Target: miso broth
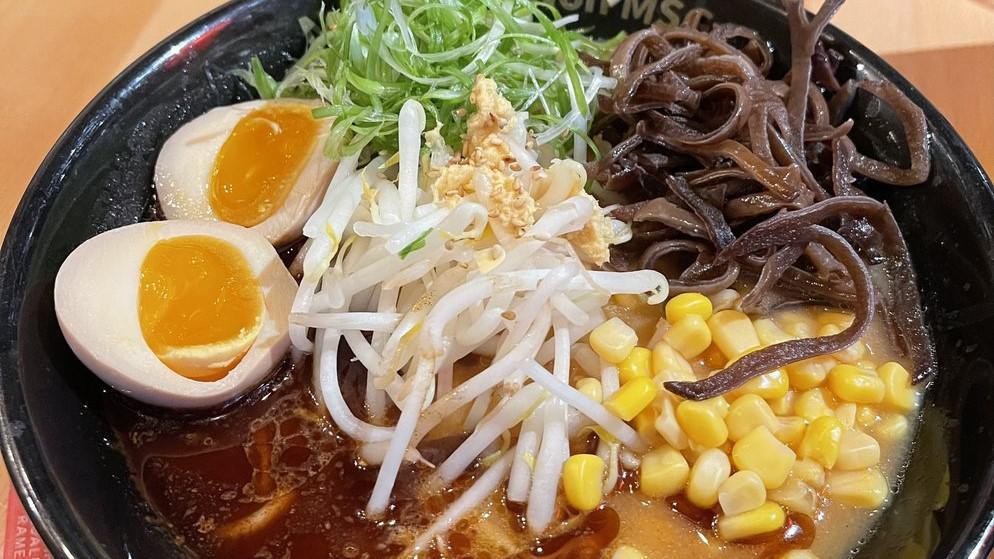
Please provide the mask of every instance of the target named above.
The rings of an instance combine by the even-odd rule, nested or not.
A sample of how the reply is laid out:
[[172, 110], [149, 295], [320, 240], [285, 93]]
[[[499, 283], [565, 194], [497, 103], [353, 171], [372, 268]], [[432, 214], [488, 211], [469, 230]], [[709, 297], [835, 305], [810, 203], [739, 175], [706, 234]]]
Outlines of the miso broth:
[[[338, 434], [312, 392], [309, 360], [295, 365], [287, 361], [270, 381], [243, 400], [220, 412], [181, 416], [115, 399], [111, 416], [138, 485], [179, 545], [200, 557], [401, 557], [414, 539], [471, 482], [479, 466], [442, 494], [428, 496], [421, 483], [431, 470], [423, 466], [406, 465], [397, 484], [398, 491], [386, 519], [368, 520], [362, 512], [376, 476], [376, 469], [363, 466], [356, 457], [356, 444]], [[715, 534], [716, 512], [695, 507], [682, 497], [652, 500], [639, 492], [637, 472], [623, 471], [616, 489], [600, 509], [584, 517], [560, 502], [556, 530], [539, 540], [527, 531], [521, 506], [507, 503], [501, 491], [490, 496], [471, 517], [461, 521], [427, 557], [610, 557], [612, 550], [624, 545], [635, 547], [647, 557], [774, 557], [790, 549], [809, 549], [822, 558], [846, 557], [874, 526], [881, 512], [835, 503], [824, 489], [819, 494], [821, 505], [813, 517], [790, 511], [784, 529], [741, 543], [727, 543]], [[441, 459], [465, 437], [457, 431], [467, 409], [423, 442], [422, 455], [431, 462]], [[901, 475], [913, 428], [897, 441], [880, 438], [882, 471], [893, 489]], [[645, 305], [616, 303], [608, 311], [641, 325], [641, 337], [651, 337], [659, 311]], [[864, 338], [867, 360], [882, 362], [891, 358], [891, 348], [879, 323]], [[811, 308], [777, 314], [778, 322], [803, 321], [813, 326], [826, 309]], [[363, 386], [365, 374], [360, 367], [343, 363], [343, 386], [347, 392]], [[456, 374], [457, 382], [484, 368], [488, 360], [472, 356], [463, 360]], [[708, 367], [700, 360], [694, 366]]]

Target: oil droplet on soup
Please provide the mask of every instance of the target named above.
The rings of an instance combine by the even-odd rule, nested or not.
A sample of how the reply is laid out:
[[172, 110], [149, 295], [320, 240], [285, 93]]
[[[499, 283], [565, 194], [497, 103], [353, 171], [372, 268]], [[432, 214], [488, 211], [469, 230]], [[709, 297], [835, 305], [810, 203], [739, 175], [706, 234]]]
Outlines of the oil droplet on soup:
[[147, 253], [140, 270], [138, 312], [143, 337], [157, 357], [175, 372], [192, 379], [207, 381], [221, 378], [236, 365], [255, 339], [262, 325], [264, 303], [261, 288], [245, 257], [234, 245], [214, 237], [192, 235], [171, 238], [157, 242]]
[[273, 103], [252, 111], [240, 120], [216, 156], [210, 184], [210, 205], [220, 220], [249, 227], [259, 224], [273, 214], [285, 201], [312, 150], [318, 135], [318, 122], [312, 117], [310, 107], [288, 103]]

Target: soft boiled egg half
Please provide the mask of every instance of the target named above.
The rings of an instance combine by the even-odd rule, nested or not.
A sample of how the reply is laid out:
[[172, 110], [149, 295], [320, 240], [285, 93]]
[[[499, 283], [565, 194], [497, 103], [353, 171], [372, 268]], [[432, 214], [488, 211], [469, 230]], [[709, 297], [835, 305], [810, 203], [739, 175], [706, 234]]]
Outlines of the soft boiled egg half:
[[159, 201], [167, 219], [184, 219], [228, 222], [250, 228], [260, 233], [274, 245], [283, 245], [299, 237], [304, 223], [317, 207], [336, 167], [336, 163], [324, 156], [323, 147], [330, 128], [330, 120], [313, 118], [312, 111], [321, 102], [295, 99], [252, 101], [216, 108], [184, 125], [165, 142], [156, 163], [154, 181]]
[[171, 408], [198, 408], [222, 403], [256, 386], [283, 358], [289, 347], [288, 317], [297, 286], [271, 244], [262, 235], [239, 226], [223, 223], [178, 220], [140, 223], [108, 231], [84, 242], [69, 255], [57, 274], [54, 291], [56, 315], [69, 346], [83, 363], [112, 387], [140, 401]]

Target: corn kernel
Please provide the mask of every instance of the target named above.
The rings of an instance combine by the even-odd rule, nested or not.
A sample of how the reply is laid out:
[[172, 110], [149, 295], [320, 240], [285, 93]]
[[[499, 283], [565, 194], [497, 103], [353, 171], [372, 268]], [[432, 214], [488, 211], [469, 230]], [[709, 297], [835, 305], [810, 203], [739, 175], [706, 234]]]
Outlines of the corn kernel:
[[907, 418], [903, 415], [893, 414], [882, 419], [874, 428], [874, 432], [880, 439], [892, 442], [901, 440], [905, 438], [910, 430], [910, 426]]
[[735, 515], [756, 509], [766, 502], [766, 489], [761, 478], [754, 472], [743, 470], [732, 475], [719, 486], [718, 500], [725, 515]]
[[701, 453], [691, 468], [686, 494], [689, 501], [700, 508], [707, 509], [713, 507], [718, 501], [718, 492], [721, 485], [730, 475], [731, 468], [727, 454], [717, 449], [710, 449]]
[[884, 382], [873, 371], [861, 369], [852, 365], [841, 364], [833, 367], [828, 376], [828, 385], [834, 394], [843, 400], [860, 404], [873, 404], [882, 402], [885, 394]]
[[853, 344], [842, 350], [833, 354], [838, 360], [846, 363], [855, 364], [864, 363], [863, 359], [867, 354], [867, 349], [865, 343], [859, 340], [853, 343]]
[[576, 381], [575, 388], [581, 393], [597, 403], [601, 403], [603, 398], [603, 392], [600, 380], [588, 377], [586, 378], [582, 378]]
[[728, 414], [725, 418], [728, 429], [728, 437], [733, 441], [737, 441], [749, 434], [756, 427], [764, 425], [774, 433], [780, 428], [780, 422], [767, 402], [762, 398], [754, 394], [746, 394], [735, 400], [730, 406]]
[[796, 397], [794, 408], [796, 413], [806, 420], [810, 422], [820, 417], [827, 416], [834, 416], [834, 413], [828, 403], [832, 397], [820, 388], [815, 388], [801, 393]]
[[774, 433], [778, 440], [791, 447], [796, 449], [802, 440], [808, 423], [802, 417], [794, 416], [787, 416], [779, 418], [779, 425]]
[[825, 470], [821, 464], [811, 459], [801, 459], [796, 461], [792, 468], [791, 475], [801, 481], [813, 488], [820, 489], [824, 487], [826, 482], [826, 475]]
[[761, 345], [765, 347], [794, 339], [790, 334], [785, 331], [773, 320], [769, 318], [763, 318], [752, 321]]
[[735, 289], [725, 289], [709, 296], [708, 297], [712, 304], [712, 307], [715, 312], [722, 310], [734, 308], [738, 303], [741, 296]]
[[693, 359], [705, 351], [712, 342], [712, 335], [704, 319], [695, 314], [689, 314], [682, 318], [671, 327], [663, 337], [663, 340], [669, 344], [681, 354], [685, 359]]
[[779, 313], [777, 317], [777, 321], [785, 331], [796, 338], [809, 338], [814, 337], [817, 325], [815, 321], [810, 316], [808, 312], [801, 310], [790, 310]]
[[663, 439], [656, 429], [655, 424], [658, 414], [656, 409], [650, 405], [637, 415], [632, 422], [632, 425], [641, 438], [649, 447], [653, 448], [659, 446], [664, 442]]
[[689, 444], [688, 438], [680, 426], [677, 418], [675, 406], [670, 398], [662, 398], [660, 408], [654, 424], [656, 430], [670, 446], [678, 450], [683, 450], [687, 448]]
[[818, 503], [818, 496], [815, 490], [807, 484], [792, 476], [785, 481], [783, 486], [768, 492], [768, 499], [782, 505], [792, 511], [804, 514], [813, 517]]
[[684, 293], [673, 297], [665, 304], [665, 316], [667, 321], [674, 324], [684, 317], [691, 314], [699, 316], [705, 320], [709, 319], [712, 315], [713, 311], [713, 306], [711, 301], [705, 296], [699, 293]]
[[879, 463], [881, 451], [879, 444], [873, 437], [862, 432], [849, 430], [844, 432], [841, 439], [839, 453], [835, 468], [841, 470], [860, 470], [875, 466]]
[[876, 409], [870, 406], [861, 405], [857, 406], [856, 419], [857, 424], [865, 429], [869, 429], [878, 424], [881, 420], [881, 418], [878, 414]]
[[725, 310], [714, 314], [707, 322], [714, 343], [729, 360], [735, 360], [751, 350], [761, 345], [756, 331], [751, 320], [744, 313], [733, 310]]
[[785, 367], [790, 381], [790, 385], [799, 390], [806, 390], [820, 386], [825, 380], [829, 372], [838, 362], [833, 358], [829, 356], [818, 356], [790, 364]]
[[637, 343], [637, 336], [635, 331], [627, 324], [617, 317], [613, 317], [595, 328], [589, 333], [589, 345], [601, 358], [610, 363], [615, 364], [621, 363], [628, 355]]
[[824, 311], [817, 314], [816, 321], [822, 326], [830, 324], [842, 329], [848, 328], [854, 322], [854, 317], [851, 313], [836, 311]]
[[671, 346], [664, 341], [660, 341], [653, 347], [652, 354], [652, 371], [657, 380], [670, 381], [692, 381], [697, 380], [691, 365], [686, 359]]
[[639, 377], [649, 378], [653, 376], [651, 364], [652, 358], [652, 351], [643, 347], [635, 347], [630, 351], [628, 355], [618, 366], [620, 382], [623, 384], [634, 378]]
[[680, 403], [676, 411], [678, 421], [680, 426], [690, 439], [703, 447], [710, 448], [721, 446], [728, 438], [728, 429], [718, 408], [712, 403], [686, 400]]
[[640, 490], [650, 498], [669, 497], [682, 491], [687, 484], [690, 473], [690, 467], [687, 461], [680, 452], [667, 445], [643, 455], [640, 469]]
[[796, 398], [797, 392], [793, 391], [788, 391], [788, 393], [779, 398], [769, 400], [769, 403], [774, 413], [780, 416], [786, 416], [794, 414], [794, 405]]
[[818, 556], [809, 550], [790, 550], [780, 555], [779, 555], [777, 559], [819, 559]]
[[834, 471], [829, 474], [828, 483], [828, 491], [831, 498], [839, 502], [862, 508], [876, 508], [883, 504], [889, 494], [889, 487], [885, 478], [879, 470], [874, 468], [857, 471]]
[[630, 421], [652, 403], [658, 392], [658, 387], [652, 379], [641, 377], [637, 377], [627, 382], [604, 403], [604, 407], [625, 421]]
[[[690, 462], [695, 461], [699, 455], [706, 451], [711, 449], [711, 447], [702, 446], [691, 439], [688, 439], [688, 448], [685, 455]], [[729, 455], [731, 449], [731, 443], [727, 441], [722, 445], [716, 448]]]
[[915, 390], [911, 385], [910, 373], [902, 366], [895, 362], [889, 362], [880, 366], [877, 370], [878, 374], [885, 386], [884, 404], [893, 409], [906, 413], [914, 409], [917, 404], [917, 395]]
[[815, 419], [808, 427], [797, 452], [801, 458], [811, 458], [829, 469], [834, 467], [838, 457], [843, 430], [841, 422], [833, 416], [825, 416]]
[[578, 454], [569, 457], [564, 464], [562, 473], [564, 493], [570, 506], [582, 512], [588, 512], [594, 510], [602, 502], [602, 495], [601, 488], [605, 465], [604, 461], [596, 455], [590, 454]]
[[[862, 341], [858, 340], [844, 349], [833, 354], [836, 359], [845, 363], [856, 364], [866, 356], [866, 346]], [[820, 327], [817, 334], [819, 336], [829, 336], [839, 334], [843, 329], [835, 324], [826, 324]]]
[[747, 394], [754, 394], [769, 400], [780, 398], [787, 394], [789, 390], [789, 384], [788, 375], [781, 369], [776, 369], [751, 379], [733, 392], [734, 395]]
[[726, 418], [730, 408], [730, 403], [722, 396], [718, 396], [707, 400], [703, 400], [702, 403], [709, 405], [715, 410], [722, 419]]
[[785, 331], [796, 338], [800, 339], [816, 337], [816, 327], [808, 323], [800, 322], [788, 323], [784, 326]]
[[625, 545], [622, 545], [614, 551], [610, 559], [645, 559], [645, 556], [637, 549], [633, 547]]
[[845, 403], [835, 407], [835, 415], [843, 425], [844, 429], [853, 429], [856, 423], [857, 405], [852, 403]]
[[796, 458], [795, 453], [775, 437], [766, 426], [759, 426], [735, 444], [732, 451], [732, 458], [738, 470], [750, 470], [758, 474], [762, 478], [767, 489], [771, 489], [781, 486], [785, 481]]
[[733, 516], [723, 516], [718, 519], [717, 524], [718, 534], [727, 541], [736, 541], [779, 530], [783, 527], [786, 519], [784, 511], [777, 503], [768, 502], [753, 510]]

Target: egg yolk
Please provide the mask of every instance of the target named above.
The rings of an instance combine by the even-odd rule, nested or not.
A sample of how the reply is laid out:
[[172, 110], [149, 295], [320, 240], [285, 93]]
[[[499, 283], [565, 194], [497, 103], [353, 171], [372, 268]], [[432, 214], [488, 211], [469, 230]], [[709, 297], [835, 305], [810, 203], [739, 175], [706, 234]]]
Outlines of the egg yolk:
[[262, 222], [278, 210], [287, 198], [312, 151], [318, 135], [319, 123], [311, 116], [311, 109], [305, 105], [286, 103], [272, 103], [250, 112], [238, 122], [216, 156], [209, 189], [210, 204], [218, 218], [224, 221], [250, 227]]
[[197, 380], [210, 381], [224, 377], [242, 358], [261, 330], [264, 302], [260, 285], [241, 251], [230, 243], [213, 237], [193, 235], [170, 238], [157, 242], [147, 253], [140, 270], [138, 311], [142, 334], [154, 354], [165, 364], [180, 375]]

